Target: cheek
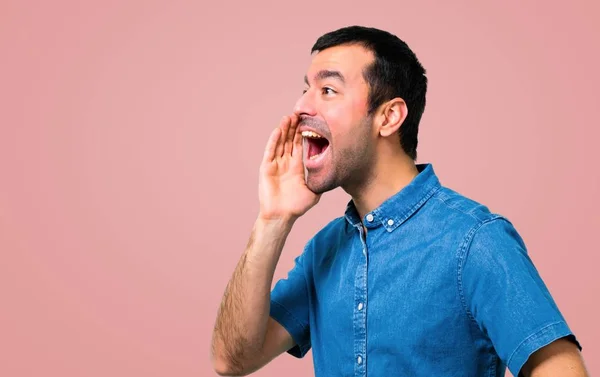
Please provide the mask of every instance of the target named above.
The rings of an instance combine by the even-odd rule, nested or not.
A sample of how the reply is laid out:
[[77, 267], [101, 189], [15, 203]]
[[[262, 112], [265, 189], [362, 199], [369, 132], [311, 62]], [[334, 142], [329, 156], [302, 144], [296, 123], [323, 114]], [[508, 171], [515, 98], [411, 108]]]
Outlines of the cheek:
[[327, 106], [327, 108], [323, 109], [322, 115], [327, 124], [332, 135], [334, 137], [341, 134], [345, 134], [353, 130], [352, 128], [356, 122], [356, 109], [353, 107], [354, 103], [349, 101], [344, 101]]
[[343, 100], [329, 103], [324, 103], [320, 110], [321, 115], [329, 128], [334, 149], [340, 150], [353, 145], [355, 139], [364, 137], [364, 130], [355, 129], [362, 126], [364, 118], [367, 112], [367, 106], [366, 101], [362, 98], [352, 97], [348, 97]]
[[325, 114], [323, 112], [323, 117], [326, 122], [329, 129], [332, 149], [335, 154], [335, 151], [343, 150], [348, 142], [350, 127], [350, 119], [348, 110], [341, 106], [334, 107], [330, 107]]
[[352, 103], [352, 107], [356, 113], [360, 114], [361, 118], [362, 117], [367, 115], [368, 107], [368, 90], [362, 90], [361, 93], [357, 95], [352, 97], [351, 101]]

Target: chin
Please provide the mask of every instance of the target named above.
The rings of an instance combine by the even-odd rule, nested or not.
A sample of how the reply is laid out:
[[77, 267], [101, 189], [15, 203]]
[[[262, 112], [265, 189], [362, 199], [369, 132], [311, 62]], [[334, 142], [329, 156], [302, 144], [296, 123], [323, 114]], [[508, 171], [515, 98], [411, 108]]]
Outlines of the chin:
[[330, 191], [338, 187], [338, 186], [333, 179], [323, 179], [315, 177], [309, 177], [307, 181], [307, 186], [313, 193], [318, 194], [322, 194], [326, 192]]

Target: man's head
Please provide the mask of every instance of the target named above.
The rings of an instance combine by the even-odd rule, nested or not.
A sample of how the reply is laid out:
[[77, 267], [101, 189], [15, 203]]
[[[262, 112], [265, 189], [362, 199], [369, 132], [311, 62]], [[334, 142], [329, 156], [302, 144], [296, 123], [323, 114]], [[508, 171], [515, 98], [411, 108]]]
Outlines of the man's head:
[[377, 160], [377, 154], [384, 144], [389, 148], [390, 143], [397, 143], [397, 151], [415, 160], [416, 154], [418, 127], [424, 109], [427, 84], [425, 70], [407, 44], [392, 34], [378, 29], [354, 26], [340, 29], [321, 36], [312, 47], [313, 58], [305, 78], [306, 86], [303, 94], [296, 104], [294, 111], [301, 119], [301, 130], [308, 136], [307, 131], [312, 130], [324, 138], [318, 139], [305, 137], [306, 155], [305, 164], [308, 172], [307, 185], [315, 192], [323, 193], [339, 186], [343, 187], [363, 184]]

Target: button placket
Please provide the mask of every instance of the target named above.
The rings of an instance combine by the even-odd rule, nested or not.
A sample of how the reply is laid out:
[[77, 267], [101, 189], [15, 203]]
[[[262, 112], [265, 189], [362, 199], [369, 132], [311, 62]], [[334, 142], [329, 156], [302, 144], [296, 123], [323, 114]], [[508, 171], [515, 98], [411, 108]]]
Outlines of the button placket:
[[[355, 359], [354, 370], [354, 376], [358, 377], [362, 377], [366, 376], [366, 366], [367, 362], [366, 358], [367, 346], [367, 328], [366, 330], [367, 323], [366, 319], [367, 311], [365, 310], [367, 302], [368, 283], [367, 279], [368, 275], [368, 243], [366, 239], [362, 237], [363, 232], [362, 227], [358, 227], [359, 231], [363, 255], [361, 261], [357, 267], [355, 277], [355, 284], [354, 307], [353, 316], [354, 340], [353, 355]], [[374, 221], [374, 216], [370, 214], [366, 216], [366, 221]]]

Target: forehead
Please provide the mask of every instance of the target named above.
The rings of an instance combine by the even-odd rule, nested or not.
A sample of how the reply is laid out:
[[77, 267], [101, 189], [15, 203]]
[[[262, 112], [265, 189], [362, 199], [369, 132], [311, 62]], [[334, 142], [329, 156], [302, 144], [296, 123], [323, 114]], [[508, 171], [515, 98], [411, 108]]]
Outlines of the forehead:
[[312, 59], [307, 75], [310, 81], [313, 79], [315, 74], [323, 70], [339, 71], [343, 76], [347, 84], [364, 82], [363, 70], [374, 61], [374, 56], [372, 52], [359, 45], [341, 45], [325, 49], [315, 54]]

